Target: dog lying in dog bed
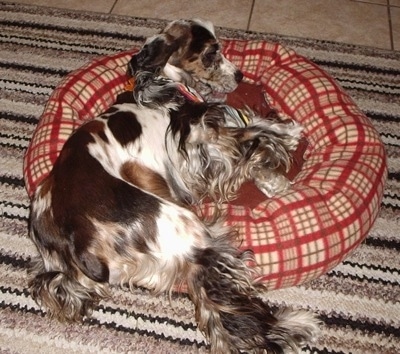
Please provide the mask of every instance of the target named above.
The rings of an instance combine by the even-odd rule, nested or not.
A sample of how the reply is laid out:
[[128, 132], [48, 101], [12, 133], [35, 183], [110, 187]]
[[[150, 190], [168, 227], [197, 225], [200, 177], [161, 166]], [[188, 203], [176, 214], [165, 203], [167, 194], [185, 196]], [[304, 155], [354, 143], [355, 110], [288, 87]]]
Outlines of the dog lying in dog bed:
[[[262, 273], [261, 281], [270, 288], [292, 285], [311, 279], [329, 270], [359, 244], [370, 228], [377, 214], [386, 174], [385, 155], [378, 135], [368, 120], [329, 76], [316, 66], [293, 52], [276, 44], [227, 40], [223, 42], [224, 54], [239, 67], [248, 83], [261, 88], [269, 105], [282, 117], [293, 119], [301, 124], [308, 144], [304, 153], [304, 163], [294, 178], [291, 188], [278, 189], [279, 194], [267, 199], [259, 193], [252, 205], [243, 198], [221, 207], [228, 216], [227, 224], [238, 227], [243, 249], [251, 248]], [[196, 252], [191, 255], [184, 238], [178, 250], [190, 254], [190, 259], [179, 261], [178, 268], [158, 270], [160, 278], [139, 267], [140, 278], [117, 276], [105, 262], [109, 257], [109, 236], [99, 234], [95, 241], [78, 237], [64, 219], [68, 217], [68, 204], [57, 217], [72, 238], [59, 242], [49, 238], [48, 231], [55, 231], [59, 223], [50, 221], [33, 222], [32, 236], [46, 261], [38, 265], [39, 274], [33, 282], [34, 295], [49, 306], [59, 294], [41, 285], [65, 270], [62, 264], [66, 257], [81, 269], [70, 276], [64, 286], [66, 291], [89, 292], [92, 298], [106, 295], [101, 283], [108, 279], [148, 286], [157, 290], [166, 290], [177, 278], [160, 285], [165, 279], [161, 276], [170, 270], [189, 280], [189, 292], [196, 305], [198, 324], [210, 340], [214, 351], [238, 349], [251, 350], [266, 348], [294, 349], [310, 336], [315, 327], [315, 322], [304, 314], [282, 312], [271, 318], [265, 304], [256, 299], [249, 271], [245, 263], [248, 259], [248, 253], [233, 250], [222, 231], [217, 231], [216, 241], [207, 241], [205, 245], [195, 236]], [[56, 195], [72, 186], [64, 176], [74, 167], [75, 160], [69, 160], [69, 145], [63, 145], [76, 127], [104, 111], [107, 119], [115, 113], [114, 107], [107, 110], [125, 82], [124, 67], [130, 59], [131, 52], [100, 59], [68, 77], [55, 92], [45, 110], [25, 159], [25, 175], [29, 194], [34, 197], [33, 217], [48, 211]], [[132, 169], [122, 169], [117, 161], [123, 155], [103, 154], [96, 146], [108, 144], [116, 133], [123, 146], [136, 137], [129, 136], [131, 128], [109, 128], [113, 135], [103, 131], [104, 122], [91, 123], [70, 138], [81, 141], [98, 161], [109, 161], [108, 166], [118, 165], [120, 176], [127, 176]], [[84, 315], [91, 306], [82, 295], [69, 308], [53, 309], [60, 316], [71, 320]], [[158, 205], [163, 215], [159, 229], [173, 225], [172, 209], [167, 204]], [[153, 252], [168, 250], [170, 256], [176, 257], [168, 239], [159, 239], [160, 244]], [[144, 204], [134, 206], [141, 210], [141, 218], [156, 211], [145, 208], [147, 196], [139, 192]], [[136, 239], [136, 247], [144, 255], [152, 248], [142, 239]], [[183, 218], [186, 232], [194, 222], [185, 211], [175, 217]], [[163, 189], [165, 181], [140, 168], [140, 174], [147, 175]], [[215, 208], [214, 203], [204, 203], [201, 211], [210, 216]], [[128, 220], [129, 216], [115, 214], [107, 208], [112, 221]], [[241, 333], [242, 329], [230, 325], [238, 321], [252, 331], [250, 335]], [[125, 231], [112, 228], [108, 230], [117, 239]], [[175, 97], [162, 102], [176, 109]], [[76, 181], [90, 182], [85, 176], [75, 173]], [[243, 154], [256, 149], [255, 144], [247, 144]], [[84, 288], [79, 290], [70, 280], [75, 277]], [[201, 276], [197, 268], [207, 268], [209, 276]], [[185, 36], [181, 33], [166, 31], [167, 36]], [[211, 47], [210, 57], [217, 55], [218, 47]], [[147, 186], [148, 180], [135, 180], [136, 184]], [[60, 269], [46, 269], [53, 261]], [[196, 271], [186, 268], [187, 263], [194, 263]], [[86, 160], [80, 163], [89, 169], [93, 166]], [[111, 168], [106, 171], [110, 176], [116, 175]], [[78, 216], [74, 222], [82, 226], [78, 211]], [[166, 193], [165, 200], [177, 197]], [[209, 271], [216, 268], [215, 280]], [[146, 269], [156, 266], [151, 262], [146, 264]], [[119, 256], [127, 246], [121, 244]], [[163, 50], [176, 51], [167, 45]], [[125, 202], [122, 194], [116, 201]], [[89, 231], [96, 225], [93, 218]], [[242, 134], [232, 136], [240, 141]], [[54, 255], [55, 249], [64, 259]], [[250, 184], [251, 193], [258, 193]], [[159, 189], [150, 189], [157, 196]], [[98, 212], [107, 212], [99, 205]], [[151, 223], [146, 226], [150, 230], [155, 226]], [[212, 33], [207, 25], [202, 29]], [[232, 305], [235, 309], [220, 309]], [[108, 180], [99, 174], [100, 181]], [[178, 232], [175, 225], [170, 232]], [[64, 164], [64, 168], [52, 167]], [[213, 228], [204, 230], [209, 234]], [[87, 201], [79, 199], [85, 206]], [[56, 161], [63, 148], [62, 156]], [[153, 71], [145, 66], [145, 71]]]

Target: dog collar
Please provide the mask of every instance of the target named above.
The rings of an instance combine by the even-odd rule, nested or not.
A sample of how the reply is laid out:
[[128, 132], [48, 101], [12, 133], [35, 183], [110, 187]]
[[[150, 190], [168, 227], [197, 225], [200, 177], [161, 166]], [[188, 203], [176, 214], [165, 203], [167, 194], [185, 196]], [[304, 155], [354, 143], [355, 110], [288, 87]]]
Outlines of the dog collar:
[[135, 79], [136, 78], [132, 77], [130, 79], [129, 77], [127, 84], [126, 82], [125, 88], [124, 86], [125, 91], [133, 91], [135, 86]]
[[228, 120], [228, 125], [231, 125], [235, 127], [246, 127], [250, 122], [250, 117], [246, 114], [244, 110], [234, 108], [234, 107], [228, 105], [224, 105], [222, 106], [226, 112], [229, 119]]
[[181, 94], [187, 98], [189, 100], [195, 102], [204, 102], [204, 100], [198, 92], [192, 88], [186, 85], [181, 83], [177, 83], [177, 87]]

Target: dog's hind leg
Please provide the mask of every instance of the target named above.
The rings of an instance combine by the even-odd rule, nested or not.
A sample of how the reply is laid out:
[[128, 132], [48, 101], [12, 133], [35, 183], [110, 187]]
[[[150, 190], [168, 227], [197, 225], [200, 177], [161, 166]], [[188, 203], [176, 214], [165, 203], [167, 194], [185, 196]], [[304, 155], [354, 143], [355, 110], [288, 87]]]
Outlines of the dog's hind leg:
[[[210, 226], [205, 224], [191, 211], [171, 203], [161, 200], [157, 211], [144, 225], [154, 225], [152, 237], [139, 237], [137, 232], [133, 238], [128, 232], [119, 240], [115, 237], [114, 249], [119, 249], [123, 246], [124, 251], [112, 254], [107, 252], [111, 283], [146, 287], [156, 292], [171, 291], [181, 282], [186, 284], [189, 295], [195, 306], [196, 318], [199, 328], [210, 342], [212, 353], [221, 353], [238, 352], [241, 350], [259, 352], [266, 350], [278, 353], [285, 348], [295, 350], [311, 337], [316, 327], [316, 320], [307, 312], [283, 312], [275, 316], [271, 312], [269, 306], [258, 297], [262, 288], [255, 280], [256, 274], [249, 264], [254, 262], [252, 252], [239, 250], [235, 245], [237, 233], [217, 223]], [[121, 238], [122, 233], [114, 228]], [[129, 230], [129, 225], [124, 229]]]
[[192, 267], [187, 279], [189, 294], [195, 304], [197, 321], [200, 329], [210, 341], [212, 353], [236, 353], [240, 351], [248, 351], [257, 353], [266, 352], [270, 353], [297, 352], [301, 346], [311, 339], [317, 330], [317, 321], [312, 314], [306, 311], [296, 311], [286, 310], [273, 314], [268, 305], [257, 296], [262, 288], [254, 279], [254, 273], [247, 263], [253, 261], [251, 251], [240, 251], [232, 245], [232, 232], [209, 230], [214, 234], [208, 247], [195, 249], [192, 256]]
[[[31, 294], [34, 300], [42, 307], [47, 310], [49, 315], [56, 318], [62, 322], [80, 321], [85, 316], [89, 316], [100, 299], [109, 296], [108, 285], [102, 277], [97, 274], [97, 278], [91, 271], [94, 265], [97, 261], [94, 257], [91, 261], [87, 259], [78, 260], [65, 245], [58, 245], [56, 250], [53, 245], [44, 243], [42, 238], [37, 233], [38, 226], [35, 222], [31, 222], [31, 236], [35, 243], [38, 249], [40, 254], [33, 262], [31, 272], [33, 276], [29, 283]], [[97, 269], [101, 269], [101, 265], [97, 263]], [[81, 269], [86, 269], [86, 275]], [[82, 264], [86, 262], [85, 266]]]
[[[48, 189], [49, 180], [47, 180], [38, 189], [32, 202], [29, 229], [30, 237], [35, 244], [39, 253], [38, 257], [33, 262], [31, 271], [32, 277], [29, 283], [30, 290], [33, 298], [40, 306], [46, 309], [50, 316], [54, 317], [61, 321], [79, 321], [85, 316], [90, 314], [100, 298], [108, 297], [108, 286], [106, 282], [108, 276], [107, 270], [101, 262], [96, 258], [84, 253], [78, 255], [69, 239], [63, 234], [64, 228], [58, 227], [54, 220], [54, 214], [50, 206], [51, 194]], [[72, 233], [72, 238], [78, 239], [78, 229]], [[85, 233], [85, 227], [80, 231]], [[66, 209], [65, 214], [70, 213]]]

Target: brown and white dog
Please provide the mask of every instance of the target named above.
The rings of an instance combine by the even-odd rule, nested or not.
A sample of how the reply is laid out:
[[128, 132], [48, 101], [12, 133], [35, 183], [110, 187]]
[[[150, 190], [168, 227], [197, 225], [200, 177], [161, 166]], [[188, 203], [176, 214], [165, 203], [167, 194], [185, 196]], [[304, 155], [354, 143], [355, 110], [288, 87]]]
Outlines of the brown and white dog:
[[189, 93], [182, 88], [181, 82], [193, 86], [208, 100], [235, 89], [243, 75], [222, 56], [212, 25], [199, 21], [174, 21], [158, 35], [149, 39], [139, 53], [132, 58], [128, 68], [136, 81], [135, 92], [122, 94], [116, 104], [103, 114], [79, 128], [67, 141], [49, 176], [38, 188], [31, 203], [30, 235], [40, 254], [34, 267], [35, 276], [30, 282], [31, 294], [52, 316], [65, 321], [79, 320], [90, 314], [100, 299], [109, 295], [109, 284], [131, 288], [141, 286], [159, 292], [170, 291], [179, 283], [185, 283], [190, 297], [194, 303], [198, 326], [209, 340], [212, 353], [224, 353], [241, 351], [281, 353], [297, 352], [298, 348], [311, 338], [317, 327], [315, 318], [307, 312], [284, 309], [273, 315], [268, 306], [258, 296], [263, 285], [257, 283], [254, 269], [249, 266], [253, 259], [251, 251], [241, 251], [235, 245], [235, 231], [222, 226], [221, 221], [204, 222], [189, 207], [207, 197], [218, 203], [232, 199], [243, 182], [254, 179], [269, 196], [285, 190], [290, 184], [278, 171], [290, 165], [290, 151], [295, 149], [301, 134], [301, 127], [295, 123], [289, 124], [252, 117], [247, 125], [227, 113], [226, 105], [188, 99]]

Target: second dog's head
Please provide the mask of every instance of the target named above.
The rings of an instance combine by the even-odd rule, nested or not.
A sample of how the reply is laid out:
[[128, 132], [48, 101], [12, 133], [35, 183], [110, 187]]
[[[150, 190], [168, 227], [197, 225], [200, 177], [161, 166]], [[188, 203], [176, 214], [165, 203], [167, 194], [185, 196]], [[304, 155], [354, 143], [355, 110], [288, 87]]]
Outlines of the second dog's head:
[[220, 101], [224, 99], [224, 94], [232, 92], [242, 79], [243, 75], [237, 68], [222, 55], [220, 44], [216, 38], [213, 25], [209, 22], [198, 20], [178, 20], [172, 22], [159, 34], [148, 39], [139, 53], [133, 56], [129, 64], [129, 72], [133, 77], [137, 72], [144, 71], [163, 75], [176, 82], [181, 82], [195, 88], [206, 101]]

